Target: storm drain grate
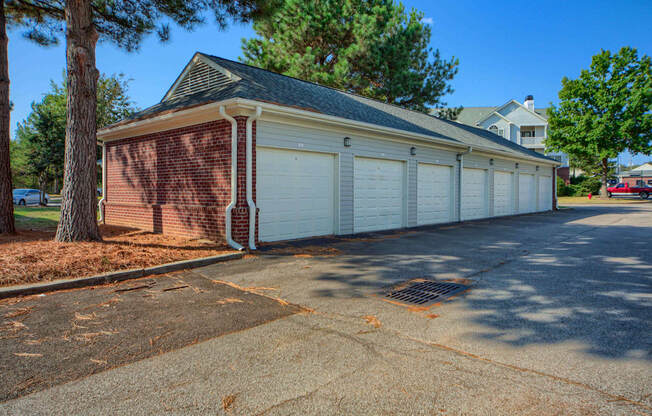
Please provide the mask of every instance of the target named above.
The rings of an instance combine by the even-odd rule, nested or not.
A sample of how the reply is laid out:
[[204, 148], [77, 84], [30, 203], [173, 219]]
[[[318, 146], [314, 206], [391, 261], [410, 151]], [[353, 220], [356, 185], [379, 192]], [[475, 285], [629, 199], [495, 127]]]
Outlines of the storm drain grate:
[[423, 281], [417, 281], [401, 289], [388, 292], [384, 297], [401, 302], [419, 305], [423, 305], [440, 301], [466, 289], [467, 286], [459, 284], [447, 282]]

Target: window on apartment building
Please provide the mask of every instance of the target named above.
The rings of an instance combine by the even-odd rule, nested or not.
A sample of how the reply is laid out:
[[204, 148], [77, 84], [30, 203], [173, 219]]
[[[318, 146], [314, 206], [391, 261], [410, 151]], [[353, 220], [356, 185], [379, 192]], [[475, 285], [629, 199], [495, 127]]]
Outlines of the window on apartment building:
[[556, 161], [561, 162], [562, 162], [562, 156], [560, 155], [550, 155], [548, 156]]
[[503, 129], [499, 129], [496, 125], [493, 125], [489, 127], [489, 129], [490, 131], [502, 137], [504, 137], [504, 131]]
[[522, 131], [521, 136], [522, 137], [533, 137], [533, 132], [529, 131]]

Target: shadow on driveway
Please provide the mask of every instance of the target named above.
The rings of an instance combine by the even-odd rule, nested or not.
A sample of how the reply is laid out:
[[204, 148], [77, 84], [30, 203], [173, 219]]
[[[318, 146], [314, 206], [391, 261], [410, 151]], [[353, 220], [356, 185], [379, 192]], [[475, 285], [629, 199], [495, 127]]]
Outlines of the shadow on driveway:
[[487, 327], [487, 331], [474, 336], [518, 346], [579, 341], [588, 346], [586, 352], [604, 357], [652, 359], [652, 209], [647, 207], [605, 206], [579, 208], [557, 212], [510, 217], [396, 232], [379, 233], [351, 238], [338, 237], [308, 240], [269, 246], [263, 251], [271, 258], [290, 255], [302, 255], [303, 251], [319, 253], [314, 247], [327, 246], [339, 254], [321, 259], [333, 265], [315, 279], [332, 284], [314, 288], [311, 296], [338, 299], [360, 298], [390, 285], [414, 278], [470, 278], [476, 282], [472, 290], [461, 298], [465, 309], [474, 312], [473, 321]]

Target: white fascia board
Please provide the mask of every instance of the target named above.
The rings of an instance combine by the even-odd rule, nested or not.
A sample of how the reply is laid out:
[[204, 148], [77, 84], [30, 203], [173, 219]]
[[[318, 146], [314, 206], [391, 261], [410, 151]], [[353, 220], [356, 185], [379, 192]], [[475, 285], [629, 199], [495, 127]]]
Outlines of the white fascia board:
[[223, 118], [219, 114], [219, 109], [220, 105], [228, 105], [224, 102], [214, 102], [184, 110], [170, 112], [157, 116], [102, 129], [97, 132], [97, 137], [99, 141], [111, 141], [179, 128], [216, 120]]
[[547, 160], [525, 155], [521, 156], [517, 155], [507, 152], [503, 152], [493, 149], [484, 148], [479, 146], [473, 146], [473, 153], [478, 154], [489, 157], [515, 161], [516, 162], [520, 162], [527, 161], [533, 163], [550, 165], [551, 166], [560, 166], [562, 162], [558, 162], [553, 160]]
[[326, 115], [316, 112], [247, 99], [235, 98], [207, 104], [185, 110], [175, 111], [142, 120], [138, 120], [125, 124], [98, 130], [97, 137], [99, 141], [110, 141], [133, 137], [150, 133], [168, 130], [220, 119], [218, 112], [219, 106], [226, 106], [231, 115], [250, 115], [258, 106], [262, 107], [264, 115], [270, 113], [283, 115], [300, 119], [321, 122], [340, 127], [345, 127], [385, 135], [428, 142], [455, 148], [465, 148], [469, 146], [461, 142], [456, 142], [416, 133], [407, 132], [402, 130], [380, 126], [374, 124], [349, 120], [339, 117]]
[[338, 127], [342, 127], [389, 136], [437, 144], [454, 148], [466, 148], [469, 146], [462, 142], [439, 138], [423, 134], [415, 133], [389, 127], [380, 126], [375, 124], [347, 119], [341, 117], [326, 115], [321, 113], [252, 100], [242, 99], [237, 99], [238, 103], [243, 109], [253, 110], [260, 105], [263, 109], [263, 115], [276, 114], [282, 115], [304, 120], [317, 121]]
[[[495, 113], [496, 113], [501, 109], [513, 102], [516, 102], [513, 100], [514, 99], [510, 100], [504, 104], [493, 109], [493, 111], [489, 113], [484, 117], [480, 119], [475, 123], [478, 124], [484, 121], [490, 117]], [[501, 116], [503, 115], [500, 116], [503, 118], [505, 118]]]
[[203, 63], [220, 72], [230, 79], [235, 82], [239, 81], [241, 78], [235, 75], [229, 71], [223, 68], [217, 64], [209, 58], [198, 52], [196, 52], [186, 66], [182, 72], [177, 78], [161, 100], [161, 102], [165, 101], [168, 98], [175, 92], [179, 85], [185, 78], [188, 73], [197, 63], [201, 61]]
[[197, 61], [199, 53], [197, 51], [186, 65], [179, 76], [176, 79], [172, 85], [168, 90], [163, 97], [160, 102], [164, 101], [175, 91], [179, 84], [180, 84], [187, 74]]
[[[532, 114], [543, 121], [544, 123], [539, 125], [548, 125], [547, 119], [546, 119], [535, 112], [530, 110], [525, 106], [517, 101], [512, 99], [504, 104], [494, 109], [494, 111], [478, 121], [478, 124], [483, 121], [490, 117], [490, 116], [494, 114], [498, 114], [499, 116], [513, 124], [515, 124], [497, 112], [502, 109], [508, 105], [513, 103], [522, 108], [526, 110], [527, 112]], [[528, 125], [534, 125], [533, 123]]]
[[526, 106], [519, 102], [515, 100], [512, 100], [510, 101], [516, 104], [520, 107], [527, 111], [527, 112], [532, 114], [543, 121], [546, 125], [548, 123], [546, 119], [534, 111], [529, 110]]
[[[263, 117], [273, 114], [311, 122], [319, 122], [339, 128], [350, 129], [402, 140], [414, 140], [452, 149], [466, 149], [470, 146], [462, 142], [455, 142], [430, 136], [377, 125], [364, 122], [355, 121], [325, 114], [253, 100], [234, 98], [226, 100], [207, 104], [184, 110], [168, 113], [158, 116], [98, 131], [98, 141], [106, 142], [203, 123], [221, 119], [218, 110], [220, 106], [225, 106], [231, 115], [244, 115], [249, 116], [259, 105], [263, 110]], [[513, 158], [517, 160], [529, 160], [544, 163], [555, 164], [559, 162], [542, 160], [532, 157], [514, 155], [508, 152], [504, 152], [473, 145], [474, 151], [484, 152], [490, 155]]]
[[507, 122], [509, 124], [515, 124], [501, 114], [496, 111], [495, 111], [489, 115], [485, 120], [488, 118], [492, 115], [496, 115], [500, 118]]

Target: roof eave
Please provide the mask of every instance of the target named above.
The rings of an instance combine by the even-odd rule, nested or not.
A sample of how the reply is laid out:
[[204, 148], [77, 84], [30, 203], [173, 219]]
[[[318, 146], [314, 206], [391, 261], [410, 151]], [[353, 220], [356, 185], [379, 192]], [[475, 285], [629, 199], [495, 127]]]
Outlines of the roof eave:
[[[411, 139], [444, 146], [454, 149], [466, 149], [470, 146], [463, 142], [431, 136], [359, 121], [352, 120], [308, 110], [300, 109], [267, 102], [240, 98], [233, 98], [216, 102], [213, 102], [188, 109], [184, 109], [112, 127], [104, 128], [98, 132], [98, 142], [108, 142], [164, 130], [172, 129], [221, 119], [218, 110], [220, 106], [228, 107], [230, 113], [248, 113], [258, 107], [262, 108], [264, 114], [268, 113], [290, 116], [297, 119], [316, 121], [341, 127], [406, 139]], [[473, 145], [474, 150], [499, 157], [536, 161], [540, 163], [559, 164], [555, 161], [544, 159]]]

